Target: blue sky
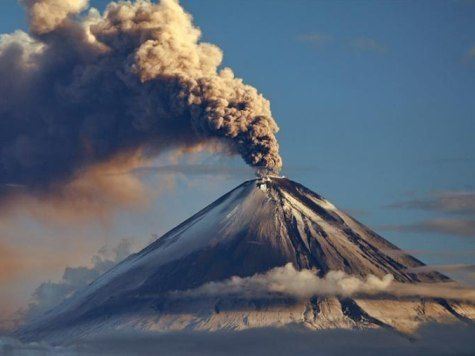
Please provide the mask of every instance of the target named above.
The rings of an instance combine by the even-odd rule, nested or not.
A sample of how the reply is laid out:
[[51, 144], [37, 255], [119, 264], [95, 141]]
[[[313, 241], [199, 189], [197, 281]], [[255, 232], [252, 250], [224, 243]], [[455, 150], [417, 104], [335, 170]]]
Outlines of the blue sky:
[[[435, 192], [457, 191], [474, 192], [475, 186], [475, 1], [293, 1], [273, 0], [249, 1], [189, 0], [181, 2], [202, 30], [204, 40], [218, 45], [224, 52], [224, 64], [270, 99], [273, 113], [281, 129], [278, 136], [284, 161], [284, 174], [326, 197], [404, 249], [454, 252], [475, 250], [475, 238], [431, 231], [409, 232], [397, 228], [436, 218], [453, 218], [448, 212], [426, 209], [388, 208], [389, 204], [431, 198]], [[124, 211], [106, 225], [93, 223], [78, 235], [86, 235], [89, 243], [75, 263], [86, 263], [93, 252], [105, 243], [111, 243], [125, 237], [133, 237], [139, 247], [150, 241], [152, 234], [164, 232], [241, 182], [243, 176], [219, 177], [179, 175], [173, 186], [165, 184], [169, 177], [150, 175], [144, 178], [148, 185], [161, 191], [146, 212]], [[54, 240], [66, 252], [77, 248], [77, 240], [63, 237], [71, 231], [63, 226], [44, 225], [25, 215], [16, 217], [16, 225], [10, 229], [31, 237], [25, 240], [15, 239], [13, 244], [41, 244], [41, 236], [56, 236]], [[0, 34], [27, 28], [23, 12], [15, 0], [3, 0], [0, 4]], [[421, 254], [420, 258], [430, 263], [473, 263], [474, 254], [454, 254], [449, 255]], [[227, 165], [243, 166], [239, 159], [199, 156], [199, 162], [223, 162]], [[60, 276], [63, 268], [59, 264], [48, 271], [49, 279]], [[108, 1], [91, 1], [92, 5], [102, 9]], [[158, 166], [167, 160], [158, 158]]]

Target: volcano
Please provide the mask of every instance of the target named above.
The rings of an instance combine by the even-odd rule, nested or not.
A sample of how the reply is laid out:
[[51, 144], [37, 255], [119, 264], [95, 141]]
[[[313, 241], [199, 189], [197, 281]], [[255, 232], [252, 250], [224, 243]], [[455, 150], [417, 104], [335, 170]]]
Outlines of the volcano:
[[266, 177], [245, 182], [220, 198], [152, 243], [141, 251], [130, 256], [100, 277], [86, 288], [22, 329], [19, 334], [26, 340], [45, 340], [55, 341], [89, 336], [101, 331], [127, 327], [143, 330], [237, 330], [260, 327], [300, 326], [313, 329], [340, 328], [387, 328], [402, 332], [411, 332], [424, 322], [470, 321], [475, 315], [474, 306], [437, 298], [397, 298], [389, 295], [376, 297], [315, 296], [300, 299], [289, 296], [262, 297], [212, 296], [205, 298], [174, 298], [177, 292], [193, 290], [207, 284], [262, 274], [272, 269], [290, 264], [298, 271], [308, 270], [323, 278], [329, 271], [342, 271], [349, 275], [364, 278], [369, 275], [381, 278], [389, 274], [398, 282], [405, 284], [447, 283], [449, 278], [437, 272], [414, 273], [414, 269], [424, 265], [421, 261], [406, 254], [395, 246], [315, 193], [300, 184], [281, 177]]

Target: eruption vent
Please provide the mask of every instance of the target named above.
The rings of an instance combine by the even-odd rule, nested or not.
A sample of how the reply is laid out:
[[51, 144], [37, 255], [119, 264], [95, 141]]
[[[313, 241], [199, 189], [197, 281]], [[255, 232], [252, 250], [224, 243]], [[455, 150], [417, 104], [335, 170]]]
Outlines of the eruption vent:
[[103, 14], [88, 6], [88, 0], [22, 0], [29, 17], [30, 34], [19, 31], [1, 37], [0, 48], [0, 175], [0, 193], [8, 187], [21, 186], [30, 191], [45, 192], [53, 185], [69, 182], [78, 172], [86, 170], [93, 165], [105, 163], [119, 156], [136, 155], [139, 151], [145, 156], [153, 156], [168, 148], [193, 149], [212, 145], [229, 154], [239, 154], [251, 166], [268, 171], [278, 172], [282, 164], [275, 135], [278, 128], [271, 114], [269, 102], [254, 88], [235, 76], [230, 68], [221, 68], [222, 51], [213, 44], [200, 42], [201, 31], [193, 25], [191, 16], [185, 12], [175, 0], [163, 0], [156, 4], [147, 0], [111, 2]]

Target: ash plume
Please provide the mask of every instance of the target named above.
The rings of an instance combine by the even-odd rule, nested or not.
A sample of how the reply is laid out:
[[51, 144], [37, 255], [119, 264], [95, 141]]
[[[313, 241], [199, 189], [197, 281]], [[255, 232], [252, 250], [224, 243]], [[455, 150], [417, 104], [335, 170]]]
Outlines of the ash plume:
[[87, 0], [22, 0], [29, 18], [29, 34], [21, 31], [2, 36], [0, 42], [0, 170], [0, 197], [20, 191], [48, 196], [89, 169], [116, 159], [140, 154], [144, 160], [170, 149], [187, 149], [218, 145], [224, 153], [241, 155], [245, 162], [258, 170], [278, 172], [282, 163], [275, 134], [279, 130], [271, 114], [269, 102], [253, 87], [245, 84], [228, 68], [220, 68], [223, 54], [217, 46], [200, 41], [201, 32], [176, 0], [163, 0], [156, 4], [147, 0], [111, 2], [102, 14], [89, 6]]

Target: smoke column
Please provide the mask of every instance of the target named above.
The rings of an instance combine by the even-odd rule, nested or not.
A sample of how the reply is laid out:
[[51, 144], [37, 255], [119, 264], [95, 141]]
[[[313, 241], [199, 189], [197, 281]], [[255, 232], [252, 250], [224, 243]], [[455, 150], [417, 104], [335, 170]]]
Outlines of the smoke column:
[[163, 0], [156, 4], [147, 0], [111, 2], [102, 14], [89, 6], [87, 0], [21, 0], [29, 19], [29, 33], [20, 31], [0, 37], [0, 196], [18, 186], [32, 193], [45, 193], [71, 180], [80, 172], [86, 171], [91, 167], [126, 155], [152, 157], [168, 149], [190, 149], [217, 143], [225, 153], [241, 155], [245, 162], [258, 170], [278, 172], [282, 164], [275, 133], [279, 130], [271, 114], [269, 102], [253, 87], [245, 84], [228, 68], [220, 69], [223, 54], [218, 47], [200, 41], [201, 31], [193, 25], [191, 16], [184, 11], [176, 0]]

